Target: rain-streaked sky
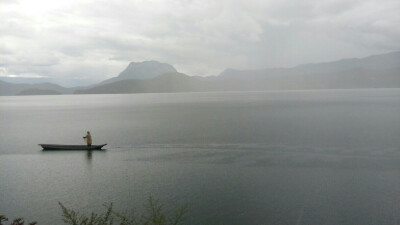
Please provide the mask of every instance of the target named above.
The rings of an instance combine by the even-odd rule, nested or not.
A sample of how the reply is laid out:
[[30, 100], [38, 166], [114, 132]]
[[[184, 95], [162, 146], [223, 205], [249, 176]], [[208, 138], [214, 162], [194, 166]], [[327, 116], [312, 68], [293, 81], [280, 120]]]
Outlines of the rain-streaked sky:
[[105, 0], [61, 0], [0, 0], [0, 76], [25, 77], [45, 77], [82, 80], [101, 80], [118, 75], [131, 61], [155, 60], [171, 64], [179, 71], [190, 75], [205, 76], [218, 74], [227, 68], [246, 69], [255, 69], [275, 67], [288, 67], [305, 63], [331, 61], [344, 58], [365, 56], [400, 50], [400, 0], [394, 0], [265, 0], [261, 1], [241, 0], [222, 1], [212, 0], [174, 0], [168, 1], [154, 0], [117, 0], [113, 1]]

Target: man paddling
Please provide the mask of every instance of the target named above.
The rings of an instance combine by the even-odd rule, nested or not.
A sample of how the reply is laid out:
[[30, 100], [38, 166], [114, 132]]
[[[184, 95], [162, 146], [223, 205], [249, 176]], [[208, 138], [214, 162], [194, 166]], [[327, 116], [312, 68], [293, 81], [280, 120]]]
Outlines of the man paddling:
[[82, 138], [86, 139], [87, 145], [89, 147], [91, 147], [92, 143], [92, 139], [91, 135], [89, 131], [87, 131], [87, 135], [84, 137]]

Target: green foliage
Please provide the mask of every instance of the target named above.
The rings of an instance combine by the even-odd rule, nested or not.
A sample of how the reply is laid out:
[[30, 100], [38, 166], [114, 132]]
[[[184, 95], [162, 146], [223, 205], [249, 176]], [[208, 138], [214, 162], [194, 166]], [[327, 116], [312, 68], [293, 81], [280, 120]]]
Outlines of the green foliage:
[[[12, 223], [9, 225], [24, 225], [25, 221], [24, 222], [23, 218], [18, 218], [14, 219]], [[5, 225], [5, 223], [3, 222], [8, 221], [8, 218], [6, 216], [2, 215], [0, 215], [0, 225]], [[29, 223], [29, 225], [35, 225], [38, 223], [36, 222], [33, 222]]]
[[86, 215], [81, 215], [73, 210], [68, 209], [63, 205], [59, 202], [59, 204], [62, 209], [62, 211], [63, 221], [68, 224], [75, 225], [112, 225], [113, 223], [113, 218], [111, 214], [112, 212], [112, 205], [111, 203], [107, 209], [106, 213], [102, 214], [91, 213], [90, 217], [84, 216]]
[[[72, 225], [184, 225], [184, 215], [188, 212], [188, 208], [186, 204], [174, 213], [169, 213], [165, 212], [164, 205], [157, 200], [155, 200], [151, 197], [149, 197], [147, 202], [144, 206], [144, 212], [136, 217], [134, 213], [128, 214], [123, 214], [113, 210], [113, 204], [105, 205], [106, 209], [104, 213], [99, 214], [92, 212], [89, 217], [74, 210], [66, 208], [60, 201], [59, 204], [62, 210], [62, 219], [64, 223]], [[21, 218], [16, 218], [8, 225], [24, 225], [25, 221]], [[5, 223], [9, 219], [3, 215], [0, 215], [0, 225], [6, 225]], [[32, 222], [27, 225], [36, 225], [36, 222]]]
[[147, 203], [145, 206], [145, 211], [139, 216], [135, 216], [133, 212], [129, 215], [119, 213], [114, 211], [112, 203], [106, 207], [106, 212], [101, 214], [91, 213], [90, 216], [82, 215], [80, 213], [70, 209], [68, 209], [60, 203], [58, 204], [61, 206], [62, 210], [63, 221], [67, 224], [74, 225], [111, 225], [115, 224], [124, 225], [183, 225], [184, 215], [187, 213], [188, 209], [187, 205], [182, 206], [176, 213], [172, 214], [166, 213], [162, 204], [157, 200], [155, 200], [150, 196]]
[[5, 225], [3, 223], [4, 221], [8, 221], [8, 217], [7, 219], [4, 215], [0, 215], [0, 225]]

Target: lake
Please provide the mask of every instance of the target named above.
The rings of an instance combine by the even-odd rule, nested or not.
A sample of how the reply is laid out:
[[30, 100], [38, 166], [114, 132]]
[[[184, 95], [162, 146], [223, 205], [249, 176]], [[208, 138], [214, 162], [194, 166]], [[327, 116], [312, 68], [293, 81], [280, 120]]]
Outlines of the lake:
[[[121, 211], [136, 209], [140, 211], [149, 196], [159, 199], [169, 210], [187, 203], [190, 209], [185, 221], [190, 224], [394, 224], [400, 224], [400, 89], [367, 89], [363, 90], [343, 90], [195, 93], [104, 95], [20, 96], [0, 97], [0, 213], [12, 218], [21, 216], [28, 220], [35, 220], [42, 224], [61, 224], [61, 211], [58, 202], [82, 212], [105, 211], [103, 203], [114, 203], [114, 208]], [[106, 151], [83, 152], [42, 152], [39, 143], [73, 144], [84, 144], [82, 137], [90, 130], [95, 144], [107, 143]]]

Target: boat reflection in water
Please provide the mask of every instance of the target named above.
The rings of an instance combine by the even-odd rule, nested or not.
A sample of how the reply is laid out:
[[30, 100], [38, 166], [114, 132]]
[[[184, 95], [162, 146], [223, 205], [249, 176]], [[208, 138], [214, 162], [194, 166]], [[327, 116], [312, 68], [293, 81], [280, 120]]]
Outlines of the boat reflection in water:
[[88, 150], [87, 153], [87, 159], [90, 163], [92, 159], [92, 150]]

